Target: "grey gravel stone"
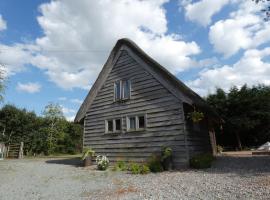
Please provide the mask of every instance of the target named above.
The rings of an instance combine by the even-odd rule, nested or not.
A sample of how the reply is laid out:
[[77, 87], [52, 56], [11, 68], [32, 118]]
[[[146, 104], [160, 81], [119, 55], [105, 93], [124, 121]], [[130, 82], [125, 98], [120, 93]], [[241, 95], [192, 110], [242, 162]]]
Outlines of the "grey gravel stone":
[[126, 172], [113, 172], [109, 170], [104, 172], [98, 171], [88, 168], [83, 168], [78, 166], [78, 161], [71, 159], [50, 159], [52, 160], [40, 159], [8, 160], [0, 161], [0, 200], [48, 200], [89, 199], [107, 199], [111, 200], [116, 199], [130, 200], [134, 199], [166, 199], [170, 200], [177, 199], [235, 199], [239, 200], [256, 199], [270, 199], [270, 157], [257, 157], [219, 157], [212, 168], [204, 170], [188, 170], [158, 173], [156, 174], [151, 173], [147, 175], [132, 175]]

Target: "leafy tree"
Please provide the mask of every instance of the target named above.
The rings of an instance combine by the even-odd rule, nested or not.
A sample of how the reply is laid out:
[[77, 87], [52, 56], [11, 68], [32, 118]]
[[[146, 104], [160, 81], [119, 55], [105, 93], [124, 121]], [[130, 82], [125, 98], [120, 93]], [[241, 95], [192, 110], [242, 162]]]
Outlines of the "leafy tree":
[[44, 112], [43, 112], [46, 122], [47, 120], [48, 125], [46, 129], [45, 128], [45, 132], [47, 132], [48, 138], [47, 137], [48, 145], [48, 152], [46, 152], [50, 154], [53, 153], [55, 148], [56, 148], [57, 140], [63, 139], [63, 124], [64, 116], [61, 108], [60, 105], [52, 103], [49, 103], [45, 108]]
[[5, 87], [4, 80], [5, 80], [4, 77], [4, 70], [1, 66], [1, 63], [0, 65], [0, 102], [3, 101], [4, 98], [3, 95]]
[[37, 116], [34, 112], [30, 112], [25, 109], [20, 109], [13, 105], [5, 105], [0, 111], [0, 141], [7, 143], [15, 143], [24, 142], [24, 150], [26, 155], [48, 154], [57, 153], [76, 153], [81, 152], [82, 146], [82, 128], [80, 125], [69, 122], [65, 120], [59, 106], [55, 104], [49, 104], [45, 109], [44, 116]]
[[245, 146], [252, 146], [264, 143], [270, 139], [270, 87], [262, 85], [255, 86], [250, 88], [245, 85], [239, 89], [233, 86], [227, 94], [221, 89], [217, 89], [216, 93], [207, 97], [208, 103], [215, 108], [220, 115], [225, 121], [224, 128], [224, 133], [218, 135], [219, 143], [225, 143], [228, 145], [236, 145], [232, 141], [237, 141], [238, 148], [242, 148], [242, 144]]
[[262, 3], [264, 4], [264, 8], [261, 10], [265, 15], [264, 19], [265, 21], [269, 21], [270, 19], [270, 0], [251, 0], [253, 1], [257, 4]]

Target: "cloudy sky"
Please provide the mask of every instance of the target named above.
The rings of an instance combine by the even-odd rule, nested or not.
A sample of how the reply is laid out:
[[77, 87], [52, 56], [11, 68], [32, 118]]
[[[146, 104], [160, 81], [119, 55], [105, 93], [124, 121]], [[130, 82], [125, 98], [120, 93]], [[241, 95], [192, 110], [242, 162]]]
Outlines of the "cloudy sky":
[[64, 0], [54, 1], [38, 0], [32, 1], [10, 0], [0, 0], [0, 64], [5, 67], [6, 75], [8, 79], [5, 97], [5, 103], [9, 103], [35, 111], [40, 114], [48, 102], [55, 102], [60, 104], [66, 117], [72, 119], [97, 76], [117, 39], [127, 37], [133, 40], [151, 56], [194, 90], [203, 96], [213, 92], [217, 86], [227, 90], [233, 85], [240, 86], [246, 83], [250, 85], [261, 83], [270, 85], [270, 22], [265, 22], [260, 11], [262, 7], [249, 0], [123, 0], [101, 0], [97, 1], [81, 0]]

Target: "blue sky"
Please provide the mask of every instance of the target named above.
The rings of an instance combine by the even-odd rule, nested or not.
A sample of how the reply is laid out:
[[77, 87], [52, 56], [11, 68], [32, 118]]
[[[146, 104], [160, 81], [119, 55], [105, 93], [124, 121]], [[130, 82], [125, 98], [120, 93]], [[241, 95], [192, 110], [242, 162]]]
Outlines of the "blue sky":
[[0, 62], [5, 68], [7, 80], [7, 86], [4, 103], [8, 103], [33, 110], [39, 115], [49, 102], [59, 103], [62, 107], [65, 115], [68, 119], [72, 119], [96, 78], [113, 46], [119, 38], [127, 37], [133, 40], [151, 56], [194, 90], [203, 96], [213, 92], [217, 86], [227, 90], [233, 85], [240, 86], [244, 84], [252, 85], [261, 83], [270, 85], [270, 50], [269, 46], [270, 36], [270, 23], [263, 21], [260, 11], [263, 5], [255, 5], [253, 1], [241, 0], [170, 0], [148, 1], [130, 0], [108, 1], [67, 0], [63, 1], [48, 1], [38, 0], [32, 1], [10, 0], [1, 0], [0, 5]]

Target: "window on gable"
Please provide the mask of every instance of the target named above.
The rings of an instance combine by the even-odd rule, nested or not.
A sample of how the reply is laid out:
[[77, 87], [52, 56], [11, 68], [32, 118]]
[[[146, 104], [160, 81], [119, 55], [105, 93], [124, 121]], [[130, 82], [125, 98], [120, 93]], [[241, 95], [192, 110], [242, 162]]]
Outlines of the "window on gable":
[[121, 81], [117, 81], [115, 82], [114, 91], [115, 101], [130, 99], [130, 91], [131, 85], [130, 80], [119, 80]]
[[122, 82], [122, 99], [129, 99], [130, 97], [130, 81], [129, 80], [125, 80], [123, 81]]
[[146, 116], [144, 115], [138, 115], [140, 116], [135, 116], [127, 117], [127, 131], [137, 131], [144, 130], [146, 127]]
[[117, 81], [116, 83], [115, 81], [115, 99], [116, 101], [121, 99], [121, 81]]

